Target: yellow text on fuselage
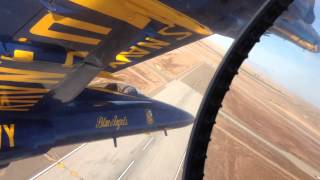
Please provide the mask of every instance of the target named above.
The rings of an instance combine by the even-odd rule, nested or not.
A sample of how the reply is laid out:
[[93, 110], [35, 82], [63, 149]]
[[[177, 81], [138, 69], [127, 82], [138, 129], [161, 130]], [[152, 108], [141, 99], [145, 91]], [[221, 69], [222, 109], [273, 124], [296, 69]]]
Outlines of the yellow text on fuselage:
[[119, 118], [116, 114], [112, 119], [109, 119], [105, 117], [101, 116], [98, 117], [96, 123], [96, 128], [107, 128], [116, 127], [117, 131], [118, 129], [119, 131], [120, 127], [127, 126], [128, 124], [128, 120], [126, 116], [122, 117], [124, 118]]
[[5, 138], [9, 139], [8, 140], [8, 147], [13, 148], [15, 147], [14, 135], [15, 131], [15, 124], [0, 124], [0, 151], [2, 147], [4, 142], [5, 142], [4, 139]]

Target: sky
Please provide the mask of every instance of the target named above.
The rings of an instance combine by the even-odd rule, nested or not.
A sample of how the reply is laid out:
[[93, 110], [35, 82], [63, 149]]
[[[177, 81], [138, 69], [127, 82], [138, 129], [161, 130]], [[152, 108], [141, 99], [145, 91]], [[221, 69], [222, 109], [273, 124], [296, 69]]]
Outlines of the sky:
[[[308, 102], [320, 108], [320, 85], [319, 81], [320, 77], [320, 53], [316, 54], [303, 49], [284, 39], [271, 34], [267, 36], [263, 36], [258, 44], [252, 49], [246, 62], [249, 64], [262, 74], [288, 90], [301, 97]], [[210, 39], [225, 48], [228, 49], [232, 43], [233, 39], [214, 34]], [[320, 33], [320, 0], [317, 0], [315, 8], [316, 21], [313, 23], [313, 27]]]

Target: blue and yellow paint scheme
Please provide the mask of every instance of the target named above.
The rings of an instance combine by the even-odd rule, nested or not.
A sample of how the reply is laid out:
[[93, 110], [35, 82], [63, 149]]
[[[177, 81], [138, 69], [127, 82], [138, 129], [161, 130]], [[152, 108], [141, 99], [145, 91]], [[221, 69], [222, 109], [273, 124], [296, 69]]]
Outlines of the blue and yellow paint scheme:
[[[230, 37], [235, 38], [265, 0], [216, 1], [208, 0], [182, 0], [178, 1], [164, 0], [10, 0], [1, 2], [0, 12], [0, 164], [10, 163], [12, 160], [44, 152], [54, 146], [98, 139], [115, 137], [163, 129], [181, 127], [192, 123], [192, 116], [185, 112], [176, 108], [154, 100], [137, 93], [133, 90], [125, 93], [106, 87], [88, 87], [89, 83], [96, 75], [113, 79], [112, 73], [118, 71], [213, 34], [219, 34]], [[280, 18], [269, 32], [276, 34], [310, 51], [318, 52], [319, 37], [311, 25], [314, 20], [313, 9], [315, 0], [296, 0], [285, 15]]]
[[159, 130], [182, 127], [193, 123], [193, 116], [179, 109], [144, 96], [140, 94], [130, 86], [124, 86], [125, 89], [132, 89], [128, 91], [115, 91], [107, 87], [87, 87], [79, 96], [69, 103], [53, 102], [48, 103], [43, 101], [35, 110], [19, 113], [10, 113], [2, 115], [2, 119], [0, 125], [0, 136], [2, 141], [0, 141], [0, 155], [1, 163], [7, 163], [20, 158], [27, 157], [48, 151], [50, 148], [55, 146], [80, 142], [84, 142], [107, 138], [114, 138], [122, 136]]

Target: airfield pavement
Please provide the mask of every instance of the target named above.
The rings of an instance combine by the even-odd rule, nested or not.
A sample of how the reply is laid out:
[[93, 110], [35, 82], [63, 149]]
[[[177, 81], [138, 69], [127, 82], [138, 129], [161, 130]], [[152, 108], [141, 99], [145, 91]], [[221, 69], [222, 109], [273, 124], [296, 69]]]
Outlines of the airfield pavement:
[[[205, 168], [205, 179], [317, 179], [320, 175], [320, 133], [319, 110], [304, 102], [297, 97], [277, 86], [264, 77], [259, 75], [248, 65], [244, 65], [240, 71], [227, 95], [217, 118], [217, 123], [213, 132]], [[54, 148], [47, 153], [43, 155], [15, 162], [5, 169], [0, 171], [0, 179], [114, 179], [165, 180], [170, 179], [175, 180], [181, 178], [185, 153], [192, 125], [186, 127], [172, 130], [168, 130], [168, 136], [164, 136], [164, 131], [118, 138], [118, 148], [114, 147], [111, 139]], [[189, 112], [195, 116], [209, 82], [225, 51], [206, 39], [205, 39], [155, 58], [147, 62], [114, 74], [126, 80], [126, 82], [135, 86], [146, 94], [154, 98], [176, 106]], [[106, 79], [95, 79], [93, 83], [105, 83]]]

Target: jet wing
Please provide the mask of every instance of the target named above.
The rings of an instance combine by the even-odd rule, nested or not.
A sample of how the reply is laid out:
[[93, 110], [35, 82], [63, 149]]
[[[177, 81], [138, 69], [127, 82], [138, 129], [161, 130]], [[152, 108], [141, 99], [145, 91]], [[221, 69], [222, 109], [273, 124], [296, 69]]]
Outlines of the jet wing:
[[1, 32], [0, 55], [0, 128], [2, 139], [0, 143], [0, 166], [9, 163], [14, 160], [45, 152], [52, 147], [57, 145], [94, 140], [101, 138], [114, 138], [120, 136], [185, 126], [193, 122], [193, 118], [190, 114], [171, 106], [151, 99], [139, 94], [134, 95], [123, 93], [100, 87], [86, 87], [96, 75], [113, 79], [112, 73], [141, 62], [158, 55], [212, 34], [211, 30], [196, 20], [158, 1], [106, 1], [63, 1], [59, 0], [51, 1], [36, 1], [22, 0], [20, 4], [9, 0], [1, 6], [1, 12], [11, 12], [10, 16], [3, 15], [1, 23], [5, 22], [9, 24], [15, 17], [24, 17], [15, 21], [15, 26], [8, 26]]
[[[95, 1], [77, 0], [66, 1], [62, 0], [46, 1], [48, 0], [34, 1], [22, 0], [20, 4], [10, 0], [3, 4], [1, 8], [13, 13], [0, 19], [2, 24], [10, 24], [13, 18], [24, 16], [15, 26], [9, 27], [1, 32], [1, 37], [7, 37], [1, 39], [0, 52], [3, 62], [2, 67], [10, 66], [14, 63], [17, 68], [3, 69], [4, 73], [22, 70], [25, 66], [36, 67], [32, 73], [39, 71], [45, 73], [53, 73], [49, 69], [59, 66], [57, 75], [60, 79], [49, 85], [42, 84], [47, 90], [51, 99], [63, 102], [71, 101], [82, 92], [89, 82], [103, 70], [112, 73], [141, 62], [191, 42], [212, 34], [210, 29], [196, 20], [159, 1], [149, 0], [138, 1], [130, 0], [125, 1], [111, 0], [99, 0]], [[26, 11], [21, 11], [21, 5], [25, 5]], [[38, 81], [32, 83], [41, 83], [48, 81]]]
[[[0, 9], [1, 20], [0, 41], [0, 53], [2, 73], [1, 85], [12, 84], [11, 88], [21, 87], [17, 83], [38, 88], [40, 86], [46, 89], [44, 94], [52, 100], [63, 102], [69, 102], [79, 95], [91, 80], [102, 71], [112, 73], [136, 64], [189, 43], [208, 36], [214, 33], [220, 34], [235, 38], [253, 15], [263, 1], [230, 1], [226, 3], [211, 1], [203, 1], [191, 2], [184, 0], [180, 2], [151, 0], [96, 0], [92, 1], [84, 0], [42, 0], [38, 1], [26, 0], [18, 1], [7, 1], [2, 3]], [[318, 34], [313, 32], [312, 28], [298, 25], [289, 18], [294, 16], [293, 20], [298, 19], [304, 23], [312, 22], [314, 0], [309, 0], [305, 6], [299, 6], [300, 1], [293, 5], [290, 12], [282, 18], [289, 20], [289, 24], [278, 23], [271, 32], [290, 40], [295, 43], [310, 50], [318, 49]], [[7, 74], [16, 78], [20, 75], [24, 75], [30, 73], [28, 77], [33, 78], [46, 74], [51, 79], [55, 79], [54, 83], [40, 78], [26, 83], [8, 80]], [[2, 96], [1, 101], [4, 107], [9, 100], [3, 100], [6, 96]], [[25, 107], [25, 104], [19, 104], [18, 107]], [[299, 41], [294, 38], [289, 37], [298, 37]], [[27, 105], [33, 107], [32, 103]], [[30, 68], [30, 71], [23, 70]]]

